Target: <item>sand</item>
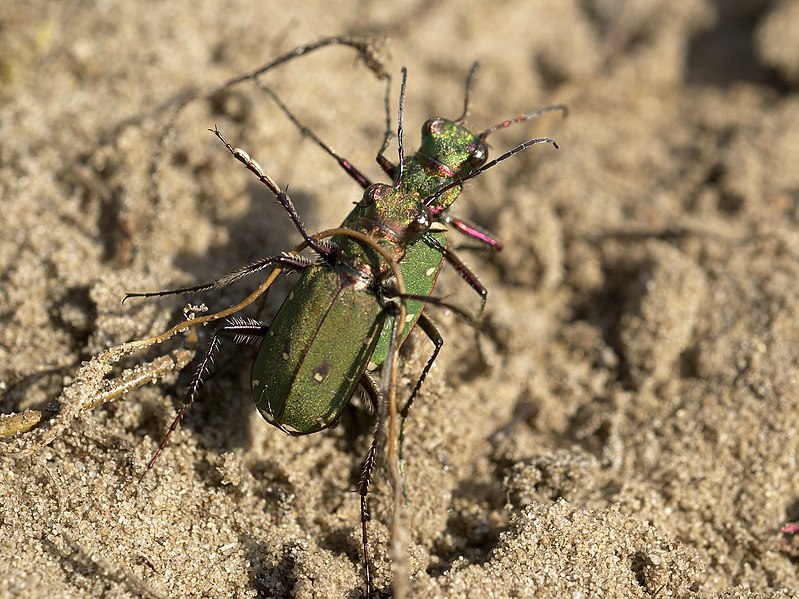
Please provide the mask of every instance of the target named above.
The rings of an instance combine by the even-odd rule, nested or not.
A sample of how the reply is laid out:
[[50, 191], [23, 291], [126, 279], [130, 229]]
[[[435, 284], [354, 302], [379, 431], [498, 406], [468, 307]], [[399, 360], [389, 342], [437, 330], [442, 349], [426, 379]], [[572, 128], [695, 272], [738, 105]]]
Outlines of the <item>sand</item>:
[[[338, 225], [360, 195], [359, 187], [313, 144], [302, 138], [268, 97], [249, 82], [186, 106], [163, 138], [177, 99], [256, 67], [302, 43], [332, 34], [372, 35], [395, 82], [391, 99], [394, 120], [400, 67], [407, 66], [406, 145], [413, 150], [426, 117], [460, 115], [466, 72], [479, 59], [468, 124], [476, 130], [551, 103], [569, 104], [567, 120], [555, 114], [491, 135], [493, 157], [532, 136], [551, 135], [562, 148], [534, 147], [470, 182], [452, 212], [490, 229], [506, 246], [497, 254], [461, 249], [460, 254], [489, 290], [480, 349], [468, 324], [443, 309], [429, 309], [447, 341], [406, 424], [406, 578], [397, 582], [409, 597], [674, 597], [763, 598], [799, 596], [797, 550], [779, 529], [799, 518], [799, 90], [797, 3], [788, 1], [483, 2], [275, 3], [239, 0], [223, 3], [50, 2], [6, 0], [0, 9], [0, 411], [45, 410], [45, 423], [3, 443], [0, 470], [0, 597], [363, 597], [358, 500], [353, 492], [370, 438], [371, 417], [356, 400], [335, 430], [291, 439], [259, 417], [248, 392], [252, 349], [225, 346], [207, 385], [153, 469], [137, 482], [178, 408], [192, 368], [147, 365], [161, 355], [184, 361], [207, 342], [207, 328], [113, 362], [81, 365], [108, 348], [160, 332], [179, 322], [187, 299], [221, 310], [256, 288], [257, 277], [221, 294], [120, 303], [125, 292], [189, 285], [294, 246], [301, 239], [273, 199], [206, 130], [216, 125], [289, 189], [309, 230]], [[384, 131], [383, 85], [347, 47], [330, 47], [271, 71], [263, 78], [314, 131], [375, 180], [386, 180], [373, 158]], [[370, 541], [377, 589], [391, 595], [391, 489], [383, 468], [372, 485]], [[86, 408], [121, 370], [139, 365], [151, 383], [93, 409]], [[432, 346], [416, 333], [402, 351], [400, 394], [408, 393]], [[449, 268], [435, 293], [473, 312], [480, 298]], [[263, 317], [275, 314], [292, 278], [270, 291]]]

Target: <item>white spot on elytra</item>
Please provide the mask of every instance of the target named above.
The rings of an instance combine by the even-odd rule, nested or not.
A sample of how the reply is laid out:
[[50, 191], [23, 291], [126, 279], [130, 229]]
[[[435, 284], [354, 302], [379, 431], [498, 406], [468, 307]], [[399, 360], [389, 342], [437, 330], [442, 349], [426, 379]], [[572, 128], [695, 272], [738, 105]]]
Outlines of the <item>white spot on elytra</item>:
[[413, 321], [415, 317], [415, 314], [413, 313], [408, 313], [405, 318], [405, 322], [408, 323], [409, 323]]
[[431, 267], [426, 270], [425, 275], [428, 277], [432, 276], [436, 271], [436, 269], [435, 267]]
[[314, 380], [316, 380], [318, 382], [322, 382], [324, 379], [324, 377], [318, 372], [314, 374]]
[[289, 355], [287, 352], [283, 352], [281, 355], [281, 356], [284, 361], [288, 361], [289, 359]]

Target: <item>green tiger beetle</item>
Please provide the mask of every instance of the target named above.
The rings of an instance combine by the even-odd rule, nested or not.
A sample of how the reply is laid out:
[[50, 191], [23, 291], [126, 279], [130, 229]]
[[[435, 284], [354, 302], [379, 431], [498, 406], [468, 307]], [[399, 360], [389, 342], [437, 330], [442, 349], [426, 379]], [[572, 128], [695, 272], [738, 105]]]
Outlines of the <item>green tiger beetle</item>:
[[[398, 164], [393, 166], [380, 152], [378, 160], [393, 179], [393, 184], [371, 183], [352, 165], [344, 169], [366, 188], [360, 201], [328, 242], [307, 233], [289, 196], [245, 151], [233, 147], [216, 128], [212, 130], [228, 150], [273, 193], [310, 249], [319, 257], [317, 263], [290, 252], [267, 257], [231, 272], [210, 283], [151, 293], [128, 293], [125, 297], [147, 297], [221, 289], [251, 274], [272, 267], [298, 272], [300, 276], [270, 325], [249, 318], [232, 317], [214, 331], [209, 345], [198, 363], [180, 409], [147, 469], [152, 467], [190, 404], [195, 400], [204, 377], [223, 336], [245, 344], [261, 343], [252, 371], [252, 389], [257, 409], [268, 422], [291, 436], [315, 433], [336, 424], [358, 386], [362, 386], [376, 413], [375, 429], [357, 488], [360, 496], [363, 553], [367, 595], [374, 591], [368, 548], [367, 523], [369, 519], [367, 497], [377, 453], [386, 436], [385, 422], [397, 381], [384, 373], [396, 368], [397, 350], [417, 321], [436, 347], [401, 414], [405, 415], [444, 341], [436, 329], [421, 312], [427, 302], [442, 305], [468, 318], [462, 311], [430, 295], [443, 260], [449, 261], [484, 298], [486, 290], [448, 248], [443, 222], [495, 248], [500, 244], [475, 228], [443, 213], [459, 195], [463, 183], [515, 154], [540, 143], [558, 144], [548, 137], [532, 138], [487, 163], [486, 137], [495, 130], [535, 117], [541, 110], [495, 126], [476, 136], [456, 121], [432, 118], [424, 125], [422, 147], [411, 159], [404, 156], [402, 123], [407, 72], [403, 68], [398, 121]], [[385, 363], [382, 386], [367, 371], [368, 362]], [[379, 345], [386, 335], [385, 347]]]
[[[422, 125], [420, 149], [396, 166], [384, 155], [391, 131], [389, 125], [375, 160], [392, 180], [401, 194], [411, 196], [423, 204], [432, 193], [437, 198], [428, 204], [429, 214], [434, 222], [418, 241], [407, 246], [400, 267], [408, 295], [430, 298], [445, 259], [481, 297], [481, 314], [486, 302], [487, 290], [473, 273], [448, 247], [447, 225], [496, 252], [502, 249], [502, 244], [476, 225], [452, 216], [447, 212], [463, 190], [460, 180], [485, 165], [488, 159], [488, 136], [501, 129], [536, 118], [549, 112], [560, 111], [566, 116], [569, 108], [562, 104], [551, 105], [496, 124], [479, 133], [474, 133], [463, 125], [468, 114], [472, 84], [478, 65], [475, 61], [467, 76], [462, 115], [453, 120], [441, 117], [430, 118]], [[417, 323], [435, 346], [401, 413], [403, 423], [420, 388], [443, 345], [443, 339], [432, 321], [424, 315], [425, 299], [410, 299], [406, 302], [408, 314], [398, 340], [401, 346]], [[259, 87], [269, 95], [301, 132], [337, 161], [344, 171], [366, 190], [372, 183], [352, 162], [340, 155], [295, 116], [272, 89], [258, 82]], [[391, 327], [385, 327], [370, 360], [369, 369], [374, 370], [382, 365], [388, 354]], [[452, 185], [446, 192], [437, 193], [444, 185]], [[357, 217], [358, 206], [348, 218]], [[555, 142], [541, 137], [538, 141]]]

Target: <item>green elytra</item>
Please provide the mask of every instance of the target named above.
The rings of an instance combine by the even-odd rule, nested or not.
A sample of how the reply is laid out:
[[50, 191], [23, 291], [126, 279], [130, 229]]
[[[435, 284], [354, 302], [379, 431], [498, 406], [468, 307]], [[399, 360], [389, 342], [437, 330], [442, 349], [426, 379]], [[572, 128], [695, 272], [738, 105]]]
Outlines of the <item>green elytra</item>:
[[[386, 318], [393, 309], [386, 301], [397, 293], [384, 285], [393, 274], [384, 257], [376, 253], [374, 248], [351, 236], [335, 235], [330, 240], [329, 262], [306, 267], [269, 327], [253, 366], [252, 385], [256, 405], [267, 420], [290, 434], [310, 434], [334, 424], [349, 401], [358, 385], [363, 385], [375, 406], [382, 400], [379, 391], [364, 371], [384, 328], [391, 331], [394, 326], [386, 326]], [[396, 263], [403, 259], [407, 247], [417, 242], [430, 228], [429, 209], [389, 185], [375, 183], [365, 190], [357, 209], [357, 216], [352, 215], [341, 224], [343, 228], [364, 233]]]

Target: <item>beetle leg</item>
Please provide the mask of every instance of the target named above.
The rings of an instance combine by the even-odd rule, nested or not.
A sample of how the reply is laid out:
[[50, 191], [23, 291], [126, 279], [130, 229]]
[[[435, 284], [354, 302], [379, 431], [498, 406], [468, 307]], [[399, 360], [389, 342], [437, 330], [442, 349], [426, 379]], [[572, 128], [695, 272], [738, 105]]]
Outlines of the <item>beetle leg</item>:
[[[423, 383], [444, 343], [444, 340], [434, 323], [423, 313], [420, 315], [417, 323], [435, 346], [423, 369], [421, 374], [410, 395], [409, 398], [400, 412], [400, 416], [403, 423]], [[400, 433], [400, 439], [402, 439], [402, 433]]]
[[426, 363], [419, 378], [412, 391], [409, 398], [400, 412], [400, 427], [398, 443], [399, 468], [403, 476], [403, 495], [405, 495], [404, 482], [404, 425], [410, 409], [424, 381], [444, 343], [444, 340], [434, 323], [423, 313], [419, 317], [417, 323], [435, 346], [433, 351]]
[[384, 153], [388, 147], [389, 141], [392, 135], [391, 112], [390, 104], [391, 84], [391, 77], [386, 78], [386, 91], [384, 99], [385, 115], [385, 123], [386, 127], [382, 144], [375, 158], [377, 162], [386, 174], [393, 180], [396, 173], [396, 166], [390, 160], [385, 157]]
[[[388, 159], [384, 155], [385, 148], [381, 148], [381, 152], [377, 155], [376, 160], [381, 167], [389, 176], [393, 177], [396, 171], [396, 166]], [[386, 146], [387, 142], [388, 138], [386, 138]]]
[[481, 243], [486, 245], [491, 249], [495, 251], [500, 251], [503, 246], [501, 242], [495, 239], [485, 231], [476, 225], [465, 220], [454, 217], [445, 213], [439, 217], [439, 220], [446, 224], [451, 225], [461, 233], [476, 240]]
[[378, 448], [383, 442], [385, 438], [385, 429], [384, 424], [387, 407], [385, 398], [381, 394], [378, 384], [368, 373], [363, 373], [360, 383], [371, 402], [377, 419], [371, 444], [362, 468], [362, 473], [358, 485], [358, 490], [360, 497], [360, 505], [362, 529], [362, 539], [364, 562], [364, 568], [367, 587], [367, 596], [371, 596], [373, 585], [368, 549], [367, 523], [370, 519], [367, 496], [371, 479], [371, 474], [376, 462], [376, 455]]
[[397, 168], [384, 154], [387, 148], [392, 132], [390, 116], [390, 101], [389, 97], [390, 91], [390, 79], [387, 83], [387, 87], [385, 100], [386, 120], [386, 129], [383, 142], [375, 158], [377, 163], [387, 175], [393, 179], [396, 173]]
[[295, 272], [300, 272], [312, 265], [312, 261], [305, 258], [288, 253], [284, 253], [280, 255], [261, 259], [244, 266], [238, 268], [222, 276], [214, 282], [214, 288], [221, 289], [232, 284], [237, 282], [241, 279], [274, 264], [279, 264]]
[[474, 273], [454, 253], [431, 236], [427, 235], [424, 239], [442, 252], [442, 254], [449, 264], [453, 266], [458, 273], [481, 297], [481, 302], [480, 313], [481, 315], [487, 300], [487, 290], [482, 284]]
[[146, 469], [141, 478], [151, 469], [163, 450], [166, 446], [171, 435], [177, 428], [187, 408], [195, 400], [209, 367], [213, 361], [214, 355], [220, 344], [221, 335], [232, 336], [235, 342], [244, 343], [250, 343], [257, 338], [263, 338], [268, 333], [268, 326], [257, 321], [242, 318], [238, 318], [232, 321], [232, 324], [219, 325], [214, 332], [211, 340], [196, 369], [184, 396], [183, 402], [159, 447], [148, 463]]
[[212, 289], [222, 289], [249, 275], [275, 264], [279, 264], [284, 267], [296, 271], [302, 271], [312, 263], [301, 257], [288, 254], [281, 255], [264, 258], [242, 267], [236, 269], [211, 282], [180, 288], [155, 292], [148, 292], [126, 293], [123, 302], [132, 297], [153, 297], [206, 291]]
[[[487, 299], [487, 290], [465, 264], [450, 250], [431, 237], [434, 243], [437, 243], [445, 258], [468, 284], [481, 295], [481, 304], [478, 318], [482, 315]], [[499, 252], [502, 248], [502, 244], [475, 226], [465, 221], [444, 214], [441, 218], [445, 223], [453, 225], [459, 231], [484, 243], [494, 250]], [[487, 364], [479, 335], [475, 335], [475, 341], [482, 364]]]

